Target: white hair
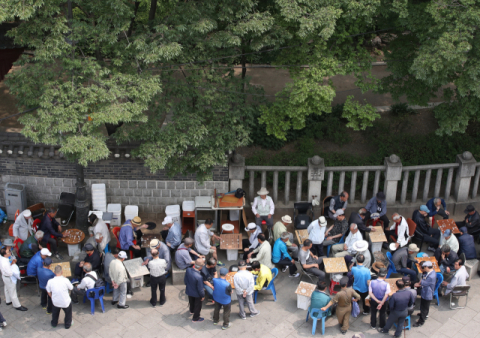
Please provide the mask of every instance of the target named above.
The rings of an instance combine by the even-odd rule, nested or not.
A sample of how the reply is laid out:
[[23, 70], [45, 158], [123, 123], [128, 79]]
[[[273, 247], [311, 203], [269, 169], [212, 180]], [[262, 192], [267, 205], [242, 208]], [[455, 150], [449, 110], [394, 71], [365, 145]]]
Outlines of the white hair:
[[97, 240], [101, 238], [103, 238], [103, 237], [102, 233], [98, 232], [95, 234], [95, 239], [97, 239]]
[[357, 229], [357, 227], [358, 229], [357, 224], [353, 223], [351, 225], [350, 223], [350, 228], [353, 228], [353, 230]]
[[38, 230], [35, 234], [35, 238], [38, 239], [42, 239], [44, 236], [44, 232], [42, 230]]
[[436, 203], [441, 203], [441, 198], [437, 198], [439, 197], [435, 198], [434, 199], [434, 205], [438, 204]]
[[402, 217], [397, 213], [394, 213], [392, 217], [394, 221], [395, 220], [398, 220]]

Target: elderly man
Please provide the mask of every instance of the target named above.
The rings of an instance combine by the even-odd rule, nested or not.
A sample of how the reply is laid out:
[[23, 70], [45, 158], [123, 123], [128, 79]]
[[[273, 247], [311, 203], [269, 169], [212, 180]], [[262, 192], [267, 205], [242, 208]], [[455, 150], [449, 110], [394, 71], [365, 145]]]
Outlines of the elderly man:
[[110, 263], [109, 271], [109, 275], [112, 282], [113, 290], [112, 305], [117, 304], [117, 308], [121, 309], [125, 309], [129, 308], [129, 305], [126, 305], [127, 291], [127, 282], [128, 278], [126, 270], [123, 262], [127, 257], [125, 251], [120, 251], [116, 259]]
[[43, 265], [43, 261], [47, 256], [51, 256], [52, 255], [50, 251], [46, 248], [43, 248], [32, 257], [27, 266], [27, 275], [30, 276], [37, 276], [37, 269], [42, 267]]
[[[469, 277], [469, 275], [466, 269], [462, 260], [458, 258], [455, 262], [454, 268], [456, 272], [455, 273], [453, 277], [449, 283], [445, 281], [441, 284], [443, 288], [446, 288], [445, 292], [445, 296], [452, 292], [456, 285], [457, 286], [467, 286], [466, 282]], [[453, 294], [455, 295], [455, 291]]]
[[338, 215], [338, 211], [340, 210], [344, 213], [347, 207], [348, 203], [348, 199], [349, 195], [347, 191], [342, 191], [340, 194], [335, 196], [330, 199], [330, 204], [328, 210], [328, 217], [332, 219], [336, 219]]
[[385, 230], [385, 235], [390, 243], [392, 241], [391, 237], [395, 238], [395, 244], [396, 248], [403, 247], [407, 245], [410, 238], [409, 235], [409, 229], [408, 224], [405, 218], [397, 213], [394, 213], [392, 216], [394, 223], [389, 230]]
[[[165, 244], [157, 239], [152, 239], [149, 245], [151, 250], [155, 249], [158, 250], [159, 254], [159, 258], [163, 259], [166, 261], [167, 265], [167, 271], [170, 270], [171, 264], [171, 258], [170, 251], [166, 244]], [[144, 263], [143, 261], [142, 265], [147, 265], [153, 258], [151, 255], [144, 258]]]
[[168, 273], [167, 266], [167, 262], [163, 259], [159, 258], [159, 253], [157, 249], [152, 249], [151, 254], [153, 259], [149, 261], [148, 266], [150, 272], [150, 276], [151, 296], [150, 303], [155, 309], [157, 301], [157, 286], [160, 293], [159, 305], [162, 306], [165, 304], [166, 300], [165, 293], [166, 277]]
[[356, 258], [356, 266], [352, 267], [352, 273], [354, 278], [353, 289], [360, 295], [363, 305], [363, 314], [366, 315], [370, 313], [370, 307], [365, 304], [365, 300], [368, 295], [368, 281], [371, 280], [371, 275], [370, 270], [363, 265], [365, 258], [363, 255], [358, 255]]
[[[287, 225], [292, 223], [292, 218], [288, 215], [286, 215], [281, 218], [281, 221], [275, 223], [273, 229], [274, 241], [281, 237], [282, 232], [287, 232]], [[288, 232], [290, 237], [289, 236], [289, 241], [286, 243], [288, 251], [292, 254], [290, 255], [295, 258], [298, 257], [298, 251], [299, 249], [297, 245], [293, 243], [294, 241], [294, 237], [292, 233]]]
[[109, 269], [111, 262], [117, 258], [120, 251], [117, 247], [113, 247], [115, 248], [112, 248], [111, 252], [106, 253], [105, 256], [103, 263], [103, 276], [106, 282], [112, 284], [112, 282], [109, 273]]
[[166, 216], [162, 223], [164, 227], [161, 233], [162, 237], [172, 253], [176, 250], [181, 243], [182, 237], [181, 225], [177, 222], [173, 221], [172, 217]]
[[303, 245], [299, 252], [298, 260], [302, 266], [305, 271], [314, 275], [320, 280], [323, 280], [325, 277], [325, 272], [320, 269], [320, 268], [323, 263], [323, 258], [320, 258], [314, 254], [310, 251], [312, 247], [312, 242], [309, 238], [303, 241]]
[[194, 242], [192, 238], [187, 237], [184, 241], [178, 248], [175, 253], [175, 262], [178, 268], [184, 270], [194, 265], [196, 259], [206, 257], [199, 254], [192, 249]]
[[[61, 232], [62, 230], [60, 224], [56, 221], [55, 217], [58, 210], [54, 208], [50, 208], [47, 213], [43, 218], [40, 224], [38, 229], [44, 231], [44, 236], [42, 241], [42, 245], [47, 248], [47, 243], [50, 244], [50, 247], [53, 254], [57, 259], [61, 260], [63, 259], [58, 253], [57, 243], [56, 238], [51, 238], [51, 236], [57, 237], [61, 238], [64, 237]], [[66, 231], [66, 235], [69, 233]]]
[[[323, 307], [327, 306], [327, 305], [331, 300], [330, 295], [326, 292], [327, 287], [327, 283], [323, 280], [318, 280], [315, 291], [312, 293], [311, 298], [311, 303], [309, 307], [308, 311], [315, 308], [320, 309]], [[331, 315], [331, 311], [328, 311], [326, 315], [329, 316]]]
[[[89, 221], [94, 228], [93, 230], [95, 234], [95, 239], [98, 244], [97, 245], [100, 253], [103, 253], [107, 244], [109, 243], [111, 239], [110, 232], [107, 225], [106, 224], [103, 220], [98, 218], [95, 214], [91, 214], [89, 217]], [[101, 234], [101, 240], [99, 243], [99, 239], [100, 237], [98, 236], [99, 232]]]
[[250, 312], [250, 317], [256, 317], [260, 312], [255, 308], [253, 300], [254, 284], [254, 279], [252, 273], [246, 270], [247, 266], [245, 261], [241, 260], [238, 264], [239, 271], [235, 274], [234, 279], [235, 292], [236, 292], [239, 304], [240, 318], [245, 320], [246, 317], [244, 308], [246, 302]]
[[415, 301], [414, 297], [411, 292], [405, 289], [405, 284], [403, 280], [397, 280], [396, 284], [398, 291], [391, 296], [389, 303], [390, 312], [389, 317], [385, 326], [381, 329], [379, 329], [379, 332], [387, 334], [394, 323], [397, 325], [396, 330], [394, 336], [398, 338], [401, 337], [405, 320], [408, 315], [408, 309]]
[[258, 235], [262, 233], [261, 227], [257, 225], [254, 223], [249, 223], [245, 228], [245, 232], [246, 230], [248, 234], [248, 239], [242, 239], [242, 244], [244, 252], [243, 259], [245, 260], [247, 259], [250, 252], [257, 248], [258, 244], [259, 246], [258, 239]]
[[419, 209], [414, 211], [412, 216], [412, 220], [416, 223], [417, 227], [416, 228], [416, 232], [419, 232], [423, 237], [423, 241], [429, 243], [428, 251], [434, 251], [438, 248], [440, 240], [441, 234], [440, 229], [433, 229], [425, 219], [430, 211], [426, 205], [421, 205]]
[[37, 269], [37, 274], [39, 285], [41, 292], [41, 305], [44, 310], [46, 310], [47, 315], [52, 313], [52, 303], [51, 299], [48, 295], [46, 288], [46, 286], [49, 280], [54, 278], [55, 276], [54, 272], [50, 270], [51, 265], [52, 261], [50, 257], [46, 257], [43, 263], [43, 267]]
[[364, 255], [364, 259], [363, 266], [368, 269], [372, 268], [371, 267], [372, 259], [370, 252], [368, 248], [369, 246], [368, 242], [364, 240], [359, 240], [361, 241], [356, 241], [353, 245], [353, 250], [356, 251], [355, 261], [359, 255]]
[[71, 299], [74, 304], [78, 304], [78, 295], [82, 300], [85, 295], [87, 290], [90, 289], [95, 288], [95, 281], [99, 278], [96, 272], [92, 270], [92, 265], [87, 262], [83, 264], [84, 279], [83, 277], [82, 282], [74, 287], [71, 293]]
[[14, 273], [12, 269], [11, 264], [9, 260], [11, 253], [9, 248], [4, 247], [0, 249], [0, 269], [2, 277], [4, 284], [4, 289], [6, 305], [9, 305], [13, 304], [14, 309], [21, 311], [26, 311], [29, 310], [21, 305], [18, 299], [16, 287], [16, 282], [12, 282], [12, 276], [14, 276]]
[[[275, 267], [272, 263], [272, 249], [270, 243], [266, 239], [264, 234], [259, 234], [258, 238], [259, 245], [256, 249], [249, 253], [247, 263], [259, 262], [261, 264], [266, 266], [271, 269]], [[252, 255], [256, 254], [255, 257]], [[288, 246], [287, 249], [288, 251]]]
[[84, 247], [83, 249], [86, 253], [86, 256], [83, 261], [77, 263], [75, 267], [74, 274], [76, 279], [78, 280], [82, 275], [84, 270], [83, 267], [86, 263], [90, 263], [92, 270], [98, 270], [100, 267], [101, 263], [101, 259], [99, 254], [94, 248], [91, 244], [87, 243]]
[[53, 307], [52, 310], [52, 315], [51, 326], [55, 329], [57, 325], [60, 312], [60, 308], [64, 311], [65, 315], [65, 329], [69, 329], [73, 323], [72, 316], [72, 302], [69, 294], [69, 290], [73, 290], [73, 286], [69, 280], [63, 276], [62, 266], [57, 265], [54, 270], [56, 276], [48, 281], [46, 288], [49, 296], [52, 300]]
[[294, 259], [288, 254], [286, 243], [289, 238], [288, 232], [284, 232], [281, 237], [275, 241], [272, 256], [272, 262], [276, 264], [279, 263], [282, 269], [282, 272], [286, 272], [287, 268], [289, 268], [289, 277], [298, 277], [299, 273], [296, 272], [297, 270]]
[[452, 250], [451, 249], [449, 245], [446, 244], [439, 248], [435, 251], [435, 257], [437, 260], [439, 266], [442, 273], [450, 273], [451, 271], [455, 271], [454, 264], [455, 266], [455, 261], [459, 258], [457, 254], [457, 253]]
[[257, 261], [256, 261], [252, 263], [252, 274], [258, 276], [255, 283], [254, 290], [258, 291], [264, 289], [262, 288], [266, 288], [272, 279], [273, 278], [271, 269], [266, 266], [261, 264]]
[[375, 280], [371, 280], [368, 288], [369, 292], [370, 300], [371, 317], [370, 322], [372, 329], [376, 329], [377, 317], [377, 312], [379, 312], [379, 324], [380, 328], [384, 327], [386, 323], [386, 318], [387, 300], [391, 291], [390, 284], [385, 281], [387, 273], [387, 268], [379, 268], [378, 278]]
[[353, 247], [353, 244], [358, 241], [363, 240], [361, 233], [360, 233], [356, 224], [352, 223], [350, 226], [350, 232], [345, 241], [345, 243], [341, 244], [336, 244], [332, 246], [332, 254], [336, 257], [343, 257], [347, 255], [355, 256], [356, 252]]
[[203, 259], [197, 259], [193, 267], [187, 268], [184, 279], [184, 282], [186, 286], [186, 290], [185, 292], [189, 300], [189, 304], [190, 314], [193, 314], [192, 322], [196, 323], [203, 322], [204, 318], [200, 317], [200, 313], [202, 308], [202, 303], [205, 297], [205, 293], [203, 279], [200, 272], [204, 264]]
[[397, 250], [393, 253], [392, 260], [394, 265], [397, 272], [409, 275], [412, 282], [415, 283], [417, 279], [417, 272], [411, 268], [415, 262], [409, 259], [409, 257], [419, 252], [419, 249], [416, 244], [411, 244], [407, 247], [404, 247]]
[[264, 186], [257, 192], [258, 196], [254, 199], [252, 207], [252, 211], [255, 216], [255, 221], [256, 225], [261, 226], [262, 220], [266, 221], [267, 228], [271, 229], [273, 226], [273, 217], [275, 206], [273, 201], [271, 197], [266, 195], [270, 193]]
[[326, 228], [327, 222], [324, 216], [320, 216], [317, 220], [314, 221], [308, 226], [307, 231], [309, 235], [309, 239], [311, 240], [313, 244], [312, 251], [318, 256], [324, 256], [323, 249], [323, 242], [325, 238]]
[[362, 234], [362, 237], [365, 237], [365, 233], [375, 232], [375, 228], [371, 228], [366, 226], [365, 223], [365, 219], [367, 212], [368, 211], [364, 208], [360, 208], [362, 209], [359, 209], [358, 213], [352, 213], [348, 221], [349, 224], [355, 223], [359, 229], [361, 234]]
[[219, 321], [220, 310], [223, 306], [223, 323], [222, 330], [228, 329], [231, 325], [230, 321], [231, 305], [231, 298], [232, 288], [230, 284], [226, 279], [226, 275], [228, 274], [228, 269], [224, 268], [220, 268], [220, 278], [214, 278], [212, 282], [214, 287], [213, 297], [215, 304], [215, 308], [213, 318], [213, 324], [217, 325]]
[[460, 222], [456, 222], [457, 227], [459, 228], [463, 227], [467, 227], [468, 231], [468, 233], [474, 236], [476, 236], [480, 234], [480, 216], [479, 214], [472, 205], [468, 205], [466, 209], [465, 208], [464, 213], [468, 214], [465, 217], [464, 221]]
[[349, 222], [347, 222], [344, 212], [341, 208], [336, 212], [337, 216], [335, 220], [334, 219], [334, 224], [327, 229], [325, 233], [325, 238], [323, 242], [323, 246], [327, 246], [335, 244], [339, 242], [342, 236], [346, 234], [349, 229]]
[[32, 224], [33, 224], [33, 220], [31, 212], [28, 208], [22, 212], [22, 213], [18, 215], [14, 223], [13, 228], [13, 232], [14, 240], [17, 240], [19, 238], [23, 241], [27, 240], [29, 236], [33, 235]]
[[44, 235], [43, 231], [39, 230], [34, 234], [29, 237], [28, 237], [26, 241], [24, 241], [20, 247], [19, 253], [21, 258], [19, 260], [20, 263], [27, 264], [30, 260], [37, 252], [43, 248], [40, 244], [42, 240]]
[[446, 204], [444, 200], [438, 197], [436, 197], [427, 201], [426, 205], [427, 207], [430, 211], [428, 215], [431, 221], [434, 216], [438, 214], [439, 215], [444, 219], [448, 219], [450, 214], [446, 209]]
[[[137, 258], [142, 256], [141, 249], [140, 245], [137, 243], [140, 243], [142, 235], [141, 229], [149, 228], [147, 224], [142, 224], [141, 218], [137, 216], [130, 220], [126, 220], [126, 221], [122, 226], [118, 235], [121, 249], [125, 251], [131, 251], [136, 259]], [[137, 244], [134, 244], [134, 241], [136, 237]]]
[[428, 316], [430, 304], [433, 298], [436, 282], [436, 274], [433, 269], [433, 265], [430, 261], [422, 262], [422, 268], [423, 272], [421, 281], [413, 285], [418, 288], [422, 287], [421, 288], [421, 298], [419, 318], [413, 326], [415, 327], [419, 327], [423, 325]]
[[449, 229], [447, 229], [442, 236], [440, 241], [440, 245], [443, 246], [444, 244], [448, 244], [450, 246], [451, 250], [457, 253], [458, 253], [459, 249], [459, 243], [457, 237], [453, 235], [452, 231]]
[[458, 237], [459, 247], [458, 255], [460, 256], [463, 252], [465, 255], [466, 260], [476, 259], [477, 255], [475, 247], [474, 237], [468, 233], [467, 227], [463, 227], [459, 229], [461, 233], [462, 234]]
[[225, 266], [222, 262], [218, 261], [216, 247], [211, 245], [211, 239], [212, 237], [216, 239], [220, 240], [219, 236], [215, 235], [213, 231], [210, 231], [213, 225], [213, 219], [207, 219], [204, 224], [200, 225], [195, 232], [195, 241], [196, 251], [200, 254], [206, 256], [210, 254], [216, 259], [219, 266]]
[[390, 222], [386, 214], [387, 211], [386, 198], [385, 194], [382, 192], [378, 192], [375, 197], [371, 198], [368, 202], [365, 208], [366, 209], [365, 218], [365, 224], [367, 224], [372, 214], [378, 214], [377, 218], [383, 222], [384, 229], [388, 228]]

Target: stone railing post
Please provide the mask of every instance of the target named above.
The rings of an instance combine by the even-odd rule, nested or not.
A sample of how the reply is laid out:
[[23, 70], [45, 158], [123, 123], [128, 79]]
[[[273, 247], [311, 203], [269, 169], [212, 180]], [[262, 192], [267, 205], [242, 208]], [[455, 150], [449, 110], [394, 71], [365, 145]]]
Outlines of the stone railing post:
[[243, 181], [245, 177], [245, 158], [239, 154], [236, 153], [229, 158], [229, 192], [243, 187]]
[[476, 166], [476, 160], [470, 152], [466, 151], [464, 153], [456, 156], [456, 163], [459, 163], [459, 166], [457, 170], [454, 195], [457, 202], [463, 202], [467, 200], [469, 192], [471, 179], [475, 174]]
[[316, 155], [308, 159], [308, 201], [311, 202], [315, 199], [316, 201], [320, 203], [321, 193], [321, 186], [324, 179], [324, 174], [325, 170], [324, 159]]
[[401, 179], [402, 173], [402, 164], [400, 159], [397, 155], [393, 154], [390, 156], [385, 158], [384, 163], [386, 167], [385, 175], [385, 179], [384, 192], [386, 196], [386, 200], [387, 204], [391, 204], [395, 203], [398, 183]]

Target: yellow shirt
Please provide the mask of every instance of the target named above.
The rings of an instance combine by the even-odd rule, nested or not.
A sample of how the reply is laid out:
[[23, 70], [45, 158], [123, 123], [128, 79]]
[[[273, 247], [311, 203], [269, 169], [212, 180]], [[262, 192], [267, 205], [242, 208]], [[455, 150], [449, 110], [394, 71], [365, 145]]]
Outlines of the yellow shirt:
[[252, 271], [252, 274], [257, 275], [258, 275], [258, 277], [256, 281], [256, 285], [254, 286], [254, 290], [261, 290], [263, 287], [266, 281], [267, 281], [267, 286], [273, 278], [271, 270], [266, 266], [262, 264], [260, 266], [260, 270], [258, 271]]

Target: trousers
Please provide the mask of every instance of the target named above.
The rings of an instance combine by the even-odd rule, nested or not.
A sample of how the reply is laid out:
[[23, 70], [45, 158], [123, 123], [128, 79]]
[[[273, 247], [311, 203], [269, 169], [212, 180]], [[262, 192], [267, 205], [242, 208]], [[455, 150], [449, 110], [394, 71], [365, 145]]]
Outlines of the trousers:
[[323, 243], [319, 243], [321, 244], [312, 244], [311, 252], [313, 252], [316, 256], [320, 257], [324, 256], [323, 245]]
[[200, 313], [202, 308], [202, 303], [203, 303], [200, 297], [195, 297], [189, 296], [189, 305], [190, 313], [193, 313], [193, 317], [192, 320], [194, 321], [198, 321], [200, 317]]
[[71, 298], [74, 303], [77, 303], [78, 301], [78, 297], [79, 295], [81, 299], [85, 296], [86, 292], [86, 290], [84, 289], [78, 289], [77, 286], [74, 286], [73, 290], [71, 292]]
[[269, 218], [268, 219], [268, 215], [264, 215], [266, 216], [261, 216], [257, 218], [255, 215], [255, 221], [256, 225], [260, 226], [260, 228], [262, 224], [262, 220], [265, 220], [266, 222], [267, 228], [272, 228], [273, 226], [273, 216]]
[[243, 297], [243, 294], [237, 294], [237, 296], [239, 304], [239, 311], [240, 317], [245, 318], [246, 316], [244, 307], [246, 302], [248, 307], [251, 314], [255, 314], [259, 312], [254, 308], [253, 298], [253, 294]]
[[393, 326], [394, 323], [398, 324], [395, 332], [395, 337], [401, 337], [401, 335], [404, 325], [405, 320], [408, 315], [408, 310], [406, 309], [402, 311], [391, 311], [388, 318], [386, 325], [384, 326], [382, 331], [388, 333], [389, 329]]
[[365, 300], [369, 293], [368, 292], [361, 292], [357, 290], [354, 290], [360, 295], [362, 303], [363, 308], [363, 312], [365, 313], [369, 313], [370, 311], [370, 307], [366, 305]]
[[57, 242], [55, 238], [48, 238], [47, 240], [43, 239], [41, 243], [43, 245], [41, 246], [47, 247], [47, 243], [50, 244], [50, 248], [53, 255], [54, 253], [54, 255], [58, 253], [57, 246]]
[[420, 308], [420, 315], [418, 321], [418, 323], [423, 324], [427, 318], [427, 317], [429, 313], [429, 309], [431, 301], [432, 300], [426, 300], [422, 298], [421, 297]]
[[287, 259], [283, 259], [278, 262], [283, 269], [284, 266], [288, 266], [289, 268], [289, 273], [292, 275], [296, 273], [297, 269], [296, 265], [295, 264], [290, 261], [292, 260]]
[[158, 277], [154, 277], [152, 276], [150, 277], [151, 295], [150, 303], [154, 306], [156, 305], [157, 301], [157, 286], [158, 288], [160, 293], [160, 297], [159, 304], [162, 305], [166, 302], [165, 292], [166, 278], [166, 274]]
[[42, 308], [46, 307], [48, 313], [52, 313], [52, 305], [53, 307], [52, 301], [46, 290], [47, 289], [41, 289], [40, 287], [41, 293], [41, 304]]
[[67, 308], [63, 308], [57, 307], [53, 304], [51, 326], [56, 327], [58, 323], [59, 314], [61, 309], [64, 311], [65, 315], [65, 329], [69, 329], [72, 323], [72, 304], [71, 302]]
[[12, 303], [15, 308], [21, 307], [17, 294], [16, 284], [11, 281], [10, 277], [4, 277], [2, 276], [4, 284], [4, 288], [5, 298], [6, 303]]
[[352, 307], [351, 306], [341, 307], [337, 307], [336, 311], [337, 319], [340, 325], [341, 330], [343, 331], [347, 331], [349, 327], [349, 321], [351, 314]]
[[370, 322], [372, 327], [376, 328], [377, 314], [378, 311], [379, 315], [379, 327], [383, 328], [385, 326], [386, 322], [386, 314], [387, 302], [384, 303], [380, 310], [376, 309], [379, 304], [375, 300], [371, 299], [370, 300], [371, 321]]
[[213, 320], [214, 324], [219, 322], [220, 310], [223, 306], [223, 326], [226, 327], [228, 326], [230, 321], [231, 307], [231, 303], [226, 305], [223, 305], [217, 302], [216, 301], [214, 311]]
[[126, 302], [127, 288], [127, 282], [120, 283], [117, 289], [114, 288], [113, 291], [113, 296], [112, 300], [116, 302], [117, 301], [118, 301], [118, 305], [123, 306], [124, 306]]
[[437, 248], [439, 245], [441, 234], [440, 230], [438, 229], [429, 228], [428, 230], [428, 234], [423, 233], [423, 241], [427, 242], [431, 246], [435, 248]]
[[396, 271], [399, 273], [401, 273], [406, 274], [410, 276], [410, 281], [411, 279], [412, 284], [415, 284], [417, 280], [417, 274], [414, 270], [407, 268], [402, 268]]

